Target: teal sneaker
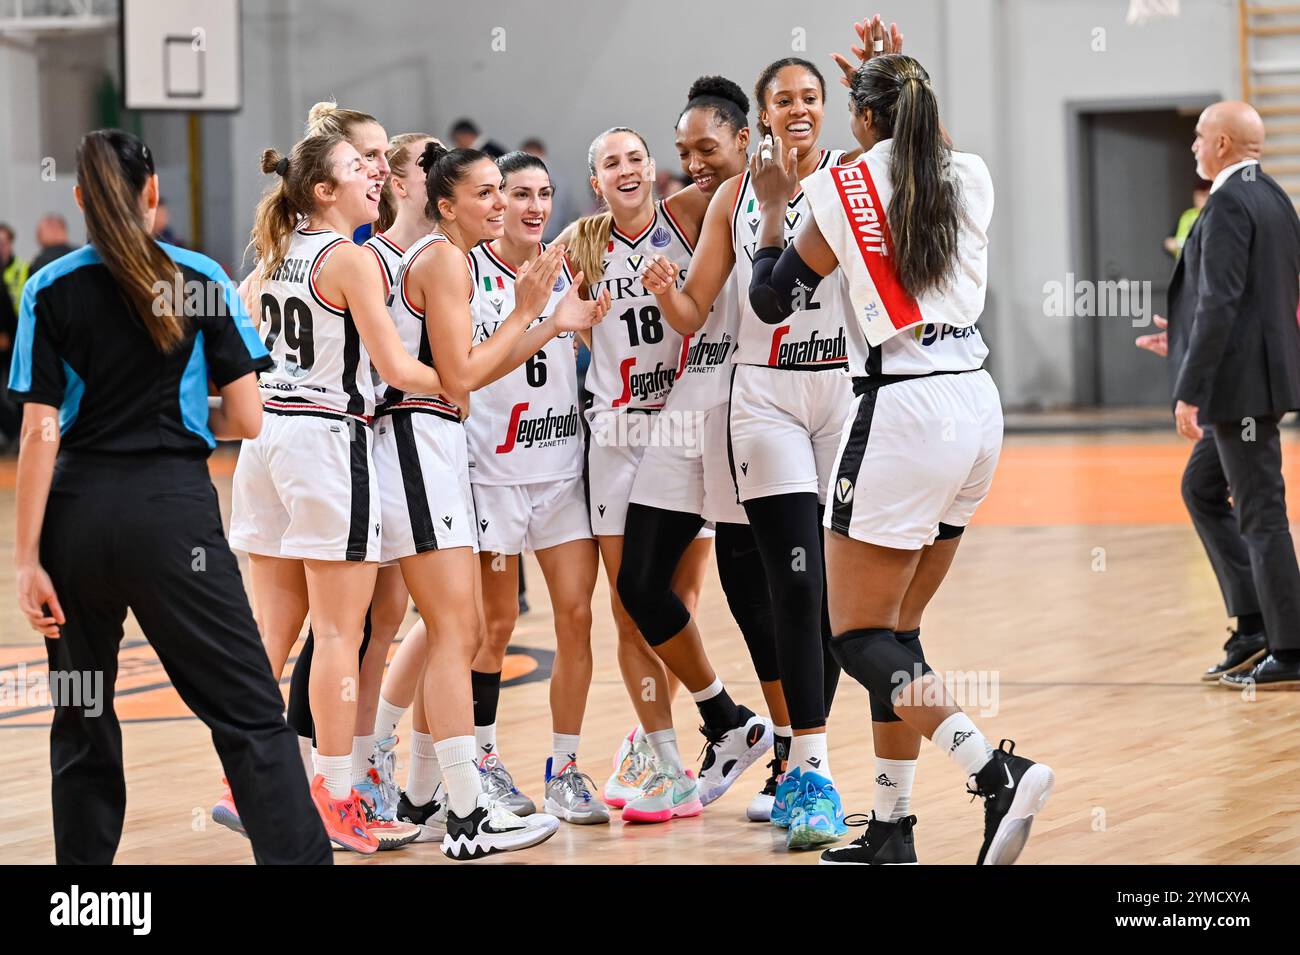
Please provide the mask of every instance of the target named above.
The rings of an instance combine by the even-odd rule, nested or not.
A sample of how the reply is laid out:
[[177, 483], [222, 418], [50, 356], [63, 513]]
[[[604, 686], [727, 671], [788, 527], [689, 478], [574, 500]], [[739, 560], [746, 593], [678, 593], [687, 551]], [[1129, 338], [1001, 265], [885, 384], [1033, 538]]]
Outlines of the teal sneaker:
[[686, 817], [699, 815], [703, 808], [696, 779], [692, 772], [684, 769], [675, 771], [657, 769], [646, 783], [639, 796], [625, 805], [622, 812], [624, 822], [657, 823], [664, 822], [676, 817]]
[[847, 832], [841, 799], [831, 779], [812, 772], [802, 775], [802, 791], [791, 812], [786, 848], [793, 849], [812, 848], [836, 841]]
[[770, 821], [774, 826], [784, 829], [789, 829], [791, 815], [794, 803], [798, 801], [803, 789], [801, 768], [796, 766], [785, 774], [777, 785], [771, 810]]

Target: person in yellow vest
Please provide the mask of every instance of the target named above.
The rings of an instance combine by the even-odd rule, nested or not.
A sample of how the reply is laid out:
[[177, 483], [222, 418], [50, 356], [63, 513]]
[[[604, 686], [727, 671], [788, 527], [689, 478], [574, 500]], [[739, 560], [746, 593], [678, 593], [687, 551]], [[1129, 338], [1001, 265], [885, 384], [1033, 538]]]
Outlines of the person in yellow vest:
[[1173, 234], [1164, 240], [1164, 247], [1167, 252], [1177, 259], [1189, 234], [1209, 195], [1209, 184], [1202, 183], [1193, 190], [1193, 206], [1187, 209], [1181, 214]]
[[[0, 223], [0, 272], [15, 310], [21, 297], [21, 292], [28, 275], [28, 262], [17, 257], [14, 251], [15, 232], [7, 223]], [[3, 316], [3, 326], [9, 326], [16, 317], [16, 310], [14, 317]]]

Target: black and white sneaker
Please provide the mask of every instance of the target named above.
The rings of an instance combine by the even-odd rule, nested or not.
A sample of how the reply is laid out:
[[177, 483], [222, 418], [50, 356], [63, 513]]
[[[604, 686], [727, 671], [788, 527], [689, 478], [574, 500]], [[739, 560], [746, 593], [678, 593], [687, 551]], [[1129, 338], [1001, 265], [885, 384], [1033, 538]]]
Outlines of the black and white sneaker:
[[877, 819], [874, 812], [869, 815], [858, 814], [847, 817], [844, 822], [849, 826], [867, 826], [866, 831], [848, 845], [827, 849], [822, 853], [819, 865], [917, 865], [913, 834], [916, 817], [911, 815], [902, 818], [896, 822], [887, 822]]
[[420, 835], [416, 838], [415, 843], [441, 842], [446, 832], [447, 824], [447, 811], [442, 784], [439, 782], [430, 801], [421, 806], [414, 805], [408, 798], [405, 792], [401, 792], [396, 813], [397, 820], [412, 823], [420, 827]]
[[706, 741], [701, 755], [702, 759], [697, 776], [701, 803], [707, 805], [721, 797], [740, 776], [772, 746], [774, 733], [771, 721], [755, 714], [745, 706], [738, 706], [741, 722], [738, 726], [717, 732], [701, 726], [700, 730]]
[[776, 790], [784, 771], [779, 754], [767, 763], [770, 773], [761, 791], [752, 798], [747, 808], [746, 814], [748, 819], [755, 822], [770, 822], [772, 810], [775, 799]]
[[446, 830], [441, 846], [443, 853], [450, 858], [463, 861], [480, 858], [493, 853], [530, 848], [549, 839], [559, 827], [559, 820], [554, 816], [544, 813], [535, 813], [525, 819], [515, 815], [486, 792], [478, 796], [475, 809], [466, 817], [461, 817], [448, 808]]
[[987, 764], [974, 776], [974, 788], [967, 787], [968, 792], [985, 800], [985, 834], [977, 865], [1009, 865], [1015, 862], [1028, 839], [1034, 816], [1042, 810], [1054, 787], [1054, 775], [1050, 767], [1014, 754], [1014, 742], [1003, 738]]

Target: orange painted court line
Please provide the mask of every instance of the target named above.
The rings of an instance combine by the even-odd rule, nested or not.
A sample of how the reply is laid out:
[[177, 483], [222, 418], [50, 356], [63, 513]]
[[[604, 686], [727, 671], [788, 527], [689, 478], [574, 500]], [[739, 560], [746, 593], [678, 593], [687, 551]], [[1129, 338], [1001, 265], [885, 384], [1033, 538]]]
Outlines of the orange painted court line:
[[[1190, 522], [1180, 494], [1181, 475], [1192, 447], [1190, 442], [1150, 444], [1009, 445], [1003, 449], [990, 494], [978, 510], [972, 523], [1002, 526], [1093, 525], [1146, 525]], [[1293, 520], [1300, 520], [1300, 445], [1288, 437], [1283, 438], [1283, 472], [1289, 490], [1288, 511]]]

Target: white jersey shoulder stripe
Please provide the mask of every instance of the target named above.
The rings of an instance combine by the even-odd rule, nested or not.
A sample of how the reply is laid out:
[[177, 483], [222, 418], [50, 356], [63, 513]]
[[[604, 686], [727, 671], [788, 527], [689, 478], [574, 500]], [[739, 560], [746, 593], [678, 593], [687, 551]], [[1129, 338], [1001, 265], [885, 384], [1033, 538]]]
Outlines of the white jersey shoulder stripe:
[[687, 238], [684, 231], [675, 219], [668, 204], [668, 199], [660, 201], [660, 205], [669, 226], [689, 252], [693, 255], [695, 248], [694, 244]]
[[[341, 245], [351, 241], [341, 236], [320, 250], [315, 257], [309, 272], [309, 290], [314, 300], [327, 311], [341, 317], [346, 314], [346, 308], [329, 302], [320, 291], [316, 284], [317, 277], [324, 266], [329, 255]], [[318, 234], [313, 232], [304, 232], [305, 235]]]

